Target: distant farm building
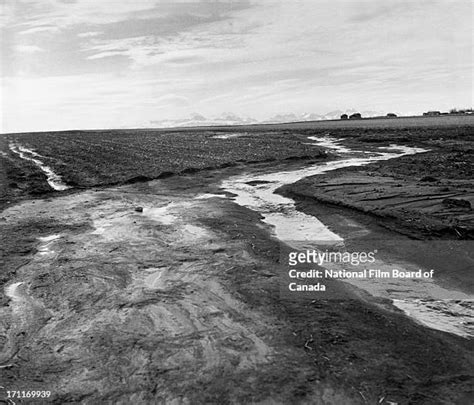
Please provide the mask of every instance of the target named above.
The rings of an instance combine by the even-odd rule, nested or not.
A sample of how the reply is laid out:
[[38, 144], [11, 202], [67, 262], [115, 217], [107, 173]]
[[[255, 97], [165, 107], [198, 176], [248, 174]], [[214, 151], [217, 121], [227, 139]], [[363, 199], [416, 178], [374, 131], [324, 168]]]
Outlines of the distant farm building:
[[459, 115], [468, 114], [473, 114], [473, 109], [462, 109], [458, 110], [454, 108], [449, 111], [449, 114]]
[[423, 112], [423, 116], [440, 116], [441, 114], [441, 112], [439, 111], [429, 111], [424, 113]]
[[341, 120], [347, 120], [348, 119], [348, 115], [346, 114], [342, 114], [340, 117]]
[[397, 114], [393, 113], [388, 113], [386, 116], [389, 118], [396, 118], [397, 116]]
[[355, 114], [351, 114], [349, 117], [349, 119], [361, 119], [362, 117], [360, 113], [353, 113]]

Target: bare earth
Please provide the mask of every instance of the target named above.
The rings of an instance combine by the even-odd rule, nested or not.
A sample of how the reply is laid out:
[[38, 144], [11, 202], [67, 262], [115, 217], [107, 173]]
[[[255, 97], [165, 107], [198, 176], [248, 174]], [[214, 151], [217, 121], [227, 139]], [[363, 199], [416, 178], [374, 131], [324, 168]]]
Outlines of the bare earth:
[[[13, 246], [8, 265], [16, 270], [1, 314], [4, 344], [1, 354], [2, 385], [18, 389], [50, 389], [55, 403], [96, 403], [106, 401], [125, 404], [158, 402], [175, 403], [363, 403], [383, 398], [428, 403], [439, 397], [448, 402], [459, 401], [467, 394], [470, 364], [466, 355], [467, 341], [424, 328], [392, 310], [362, 301], [296, 302], [280, 300], [278, 289], [278, 247], [254, 213], [223, 199], [196, 199], [196, 189], [180, 190], [188, 181], [161, 181], [69, 195], [52, 199], [23, 202], [2, 212], [5, 229], [23, 229], [25, 233], [9, 233]], [[201, 191], [214, 192], [213, 188], [199, 187]], [[140, 205], [144, 212], [134, 211]]]
[[[0, 385], [6, 390], [51, 390], [51, 403], [184, 404], [277, 403], [320, 404], [468, 404], [472, 390], [472, 340], [420, 325], [385, 300], [355, 291], [346, 300], [298, 300], [280, 297], [280, 245], [258, 214], [218, 196], [220, 181], [243, 171], [242, 167], [228, 167], [121, 185], [36, 195], [34, 199], [12, 197], [24, 196], [23, 182], [4, 198], [6, 207], [0, 214], [2, 258], [0, 309]], [[452, 209], [459, 222], [447, 225], [441, 214], [434, 215], [441, 228], [434, 228], [435, 222], [422, 222], [431, 227], [430, 237], [454, 236], [468, 241], [471, 214], [438, 202], [450, 193], [442, 187], [458, 187], [448, 178], [405, 184], [403, 196], [395, 194], [402, 175], [390, 162], [379, 165], [393, 171], [376, 175], [366, 168], [349, 174], [344, 171], [328, 174], [321, 185], [312, 178], [292, 189], [302, 211], [313, 213], [349, 240], [354, 229], [367, 230], [381, 238], [423, 237], [423, 229], [405, 224], [411, 216], [387, 219], [373, 214], [380, 207], [369, 199], [383, 197], [407, 210], [414, 193], [433, 194], [433, 203], [445, 210]], [[303, 160], [266, 163], [273, 170], [307, 165], [302, 147], [295, 146]], [[425, 199], [409, 214], [433, 216]], [[346, 195], [359, 196], [356, 190], [365, 190], [363, 203]], [[469, 190], [461, 198], [473, 201]], [[350, 182], [342, 196], [340, 185]], [[35, 185], [45, 178], [30, 178]]]

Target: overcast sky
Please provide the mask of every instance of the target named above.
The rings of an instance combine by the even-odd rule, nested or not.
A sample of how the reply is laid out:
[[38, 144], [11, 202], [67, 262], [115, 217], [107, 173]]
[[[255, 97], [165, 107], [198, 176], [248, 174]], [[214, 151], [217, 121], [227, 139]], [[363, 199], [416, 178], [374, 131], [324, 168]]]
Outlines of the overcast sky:
[[431, 109], [472, 106], [472, 50], [472, 0], [419, 1], [377, 0], [240, 1], [74, 0], [1, 0], [1, 132], [84, 128], [148, 127], [152, 121], [184, 118], [195, 112], [212, 117], [228, 112], [264, 119], [279, 113], [324, 113], [337, 109], [371, 110], [409, 114]]

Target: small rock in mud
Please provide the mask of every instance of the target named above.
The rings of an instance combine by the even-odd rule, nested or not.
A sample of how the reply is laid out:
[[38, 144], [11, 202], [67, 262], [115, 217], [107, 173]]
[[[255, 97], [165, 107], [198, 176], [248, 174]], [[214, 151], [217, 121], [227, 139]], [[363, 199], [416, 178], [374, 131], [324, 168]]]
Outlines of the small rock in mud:
[[260, 180], [254, 180], [252, 181], [246, 182], [246, 184], [253, 186], [264, 184], [272, 183], [270, 181]]
[[141, 213], [143, 212], [143, 207], [137, 206], [139, 207], [135, 207], [135, 211]]
[[434, 182], [438, 181], [438, 179], [432, 176], [425, 176], [421, 178], [420, 181], [425, 182]]

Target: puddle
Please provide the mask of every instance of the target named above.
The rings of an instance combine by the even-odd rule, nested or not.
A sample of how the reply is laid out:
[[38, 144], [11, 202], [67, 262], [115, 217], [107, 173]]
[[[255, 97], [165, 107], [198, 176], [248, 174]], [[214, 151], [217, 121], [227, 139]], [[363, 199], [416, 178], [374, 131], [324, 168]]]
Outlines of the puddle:
[[62, 236], [59, 234], [56, 234], [45, 237], [38, 237], [38, 239], [41, 243], [39, 247], [38, 248], [38, 253], [43, 256], [48, 255], [54, 254], [55, 252], [50, 248], [54, 241], [60, 238]]
[[[466, 337], [474, 337], [474, 304], [473, 297], [460, 291], [450, 290], [438, 285], [433, 279], [389, 278], [372, 278], [368, 279], [358, 278], [346, 278], [341, 280], [369, 292], [372, 296], [391, 299], [395, 305], [409, 316], [414, 318], [419, 322], [429, 327]], [[405, 271], [418, 271], [420, 267], [407, 262], [403, 263], [386, 263], [377, 259], [368, 269], [374, 269], [389, 273], [395, 268]], [[336, 263], [324, 263], [326, 269], [341, 270]], [[359, 267], [346, 266], [348, 271], [361, 271]]]
[[162, 289], [166, 287], [167, 281], [166, 277], [169, 272], [168, 266], [160, 269], [155, 268], [146, 270], [151, 273], [145, 278], [144, 283], [148, 288], [157, 289]]
[[201, 194], [195, 197], [194, 198], [194, 199], [199, 200], [203, 199], [216, 198], [221, 198], [225, 199], [229, 198], [225, 195], [221, 194], [217, 194], [205, 193], [206, 194]]
[[182, 226], [181, 230], [183, 233], [184, 240], [189, 241], [187, 240], [192, 241], [198, 239], [205, 238], [209, 237], [209, 233], [205, 228], [189, 224], [185, 224], [187, 225]]
[[22, 299], [21, 295], [19, 291], [19, 286], [23, 284], [23, 282], [17, 282], [12, 284], [5, 288], [5, 295], [10, 298], [13, 302], [17, 302], [21, 300]]
[[61, 237], [61, 235], [59, 234], [56, 234], [45, 237], [38, 237], [38, 241], [39, 240], [42, 242], [50, 242], [55, 240]]
[[408, 315], [416, 319], [421, 323], [428, 327], [470, 338], [474, 337], [474, 300], [428, 300], [424, 299], [406, 300], [401, 300], [395, 299], [393, 302], [395, 306], [402, 310]]
[[342, 145], [339, 144], [342, 140], [337, 140], [333, 138], [327, 137], [321, 137], [311, 136], [307, 138], [316, 142], [312, 143], [311, 144], [311, 145], [315, 145], [335, 150], [341, 153], [351, 153], [355, 151], [349, 149]]
[[169, 212], [173, 205], [172, 203], [168, 204], [168, 205], [160, 207], [144, 208], [143, 211], [143, 215], [155, 221], [160, 222], [165, 225], [170, 225], [174, 223], [177, 219], [177, 217]]
[[34, 151], [23, 146], [14, 144], [10, 144], [9, 147], [11, 151], [20, 156], [20, 158], [26, 160], [31, 161], [37, 165], [47, 176], [47, 181], [51, 188], [57, 191], [62, 191], [66, 190], [70, 188], [63, 182], [60, 176], [55, 173], [52, 169], [44, 164], [39, 158], [44, 157]]
[[265, 215], [265, 222], [272, 224], [278, 224], [275, 227], [275, 235], [281, 240], [285, 240], [288, 242], [302, 239], [306, 241], [313, 241], [317, 239], [319, 244], [332, 244], [336, 242], [340, 242], [344, 241], [341, 237], [331, 231], [322, 223], [314, 217], [311, 221], [307, 221], [307, 215], [300, 212], [296, 212], [287, 215], [283, 213], [270, 213]]
[[241, 133], [232, 133], [228, 134], [216, 135], [211, 138], [215, 139], [229, 139], [236, 138], [247, 135], [247, 133], [245, 132]]

